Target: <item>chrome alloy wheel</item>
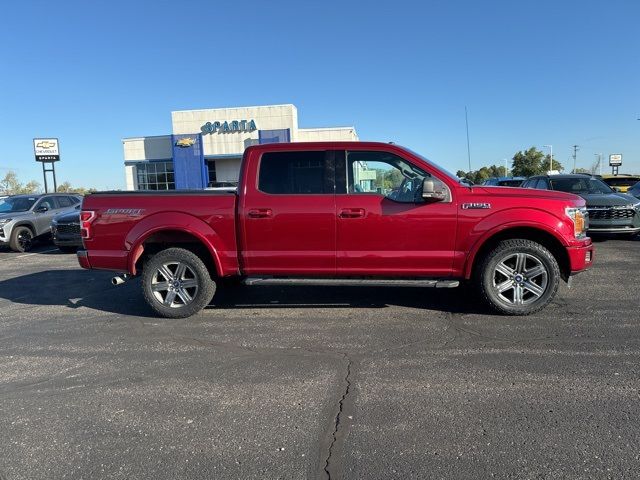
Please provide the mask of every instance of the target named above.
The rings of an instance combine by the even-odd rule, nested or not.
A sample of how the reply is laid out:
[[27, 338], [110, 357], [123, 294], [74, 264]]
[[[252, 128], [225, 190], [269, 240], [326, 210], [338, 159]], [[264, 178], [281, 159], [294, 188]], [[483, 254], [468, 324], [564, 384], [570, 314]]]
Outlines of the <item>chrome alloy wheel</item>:
[[189, 266], [184, 263], [178, 262], [169, 262], [161, 265], [153, 274], [151, 284], [151, 289], [156, 300], [168, 307], [177, 308], [183, 307], [190, 304], [196, 296], [199, 288], [197, 279], [194, 272]]
[[535, 256], [524, 253], [507, 254], [501, 261], [499, 261], [493, 272], [493, 286], [500, 299], [512, 305], [529, 305], [539, 299], [547, 290], [549, 274], [544, 264]]

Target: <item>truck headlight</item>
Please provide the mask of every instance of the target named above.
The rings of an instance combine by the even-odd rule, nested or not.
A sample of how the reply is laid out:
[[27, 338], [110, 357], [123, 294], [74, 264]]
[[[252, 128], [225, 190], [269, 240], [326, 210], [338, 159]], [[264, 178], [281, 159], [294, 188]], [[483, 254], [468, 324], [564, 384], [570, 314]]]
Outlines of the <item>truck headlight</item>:
[[574, 234], [575, 238], [584, 238], [586, 235], [587, 222], [588, 214], [586, 208], [582, 207], [567, 207], [565, 210], [566, 215], [572, 220], [574, 227]]

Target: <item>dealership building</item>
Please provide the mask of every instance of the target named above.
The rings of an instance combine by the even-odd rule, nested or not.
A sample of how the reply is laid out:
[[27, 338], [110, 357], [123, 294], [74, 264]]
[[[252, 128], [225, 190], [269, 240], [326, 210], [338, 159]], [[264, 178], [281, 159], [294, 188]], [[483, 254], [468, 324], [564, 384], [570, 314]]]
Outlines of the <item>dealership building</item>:
[[298, 112], [293, 104], [250, 107], [226, 108], [179, 111], [172, 112], [172, 134], [158, 136], [123, 138], [127, 190], [201, 189], [220, 182], [238, 182], [241, 159], [244, 151], [248, 146], [265, 143], [319, 141], [352, 141], [359, 140], [354, 127], [299, 128], [298, 123]]

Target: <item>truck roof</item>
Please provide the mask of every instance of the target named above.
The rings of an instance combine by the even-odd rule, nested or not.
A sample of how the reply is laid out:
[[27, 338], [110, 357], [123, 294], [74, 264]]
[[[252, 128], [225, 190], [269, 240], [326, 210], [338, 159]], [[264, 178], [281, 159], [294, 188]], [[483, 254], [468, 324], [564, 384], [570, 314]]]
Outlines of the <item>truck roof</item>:
[[244, 151], [255, 150], [268, 151], [291, 150], [298, 150], [307, 148], [311, 149], [328, 148], [358, 149], [359, 150], [372, 148], [377, 149], [393, 147], [404, 149], [406, 148], [402, 146], [391, 142], [353, 141], [332, 141], [328, 142], [296, 142], [274, 143], [255, 145], [250, 146]]

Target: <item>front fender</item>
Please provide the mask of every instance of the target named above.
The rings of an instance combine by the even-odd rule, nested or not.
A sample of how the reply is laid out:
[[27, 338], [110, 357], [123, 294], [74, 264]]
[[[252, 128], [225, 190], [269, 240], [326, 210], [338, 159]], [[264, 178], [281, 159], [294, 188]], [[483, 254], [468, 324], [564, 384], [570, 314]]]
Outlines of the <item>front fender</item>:
[[[510, 229], [527, 228], [539, 230], [552, 236], [564, 247], [570, 246], [568, 241], [573, 235], [572, 227], [568, 225], [569, 219], [565, 220], [548, 211], [531, 208], [515, 208], [496, 212], [476, 223], [466, 231], [461, 232], [458, 238], [462, 240], [457, 250], [462, 253], [463, 261], [462, 270], [465, 278], [469, 278], [478, 252], [485, 243], [496, 235]], [[461, 219], [461, 228], [464, 230], [464, 219]]]
[[164, 231], [177, 231], [189, 234], [196, 238], [206, 247], [214, 261], [217, 272], [221, 275], [237, 272], [237, 255], [235, 239], [224, 239], [208, 224], [199, 218], [180, 212], [163, 212], [148, 216], [136, 224], [128, 233], [125, 238], [125, 247], [128, 251], [128, 272], [136, 274], [135, 264], [141, 255], [143, 243], [152, 235]]

